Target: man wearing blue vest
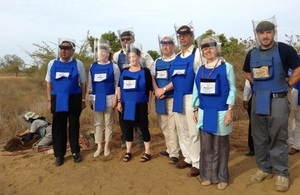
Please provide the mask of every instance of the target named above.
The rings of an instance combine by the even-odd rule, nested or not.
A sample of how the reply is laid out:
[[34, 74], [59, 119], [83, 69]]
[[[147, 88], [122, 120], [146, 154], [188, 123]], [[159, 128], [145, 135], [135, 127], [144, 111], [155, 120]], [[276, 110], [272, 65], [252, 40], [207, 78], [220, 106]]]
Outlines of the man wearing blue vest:
[[[129, 51], [129, 45], [134, 43], [135, 41], [135, 35], [133, 31], [133, 29], [129, 28], [131, 29], [119, 30], [119, 36], [121, 43], [121, 47], [122, 47], [118, 52], [114, 53], [113, 60], [118, 66], [120, 70], [121, 73], [124, 68], [129, 68], [129, 63], [127, 55]], [[142, 67], [145, 67], [149, 69], [151, 73], [151, 75], [154, 75], [154, 61], [151, 56], [147, 53], [142, 52], [141, 54], [140, 63]], [[143, 141], [141, 130], [139, 128], [135, 128], [135, 135], [137, 146], [141, 148], [142, 147], [144, 146]], [[119, 123], [122, 133], [121, 137], [122, 143], [120, 147], [124, 149], [126, 146], [125, 141], [125, 137], [123, 125], [123, 120], [120, 116], [122, 115], [119, 112]]]
[[[82, 158], [80, 154], [79, 137], [80, 120], [79, 120], [81, 112], [85, 107], [86, 83], [87, 79], [84, 66], [82, 62], [72, 57], [75, 50], [75, 45], [73, 41], [67, 40], [60, 41], [59, 50], [60, 58], [49, 61], [46, 77], [45, 79], [47, 83], [47, 110], [53, 114], [52, 130], [53, 142], [53, 146], [55, 158], [55, 166], [61, 166], [64, 162], [64, 157], [66, 153], [67, 137], [68, 134], [72, 155], [75, 163], [81, 162]], [[68, 133], [66, 132], [68, 127]]]
[[[251, 176], [250, 181], [258, 183], [272, 176], [273, 172], [277, 175], [274, 188], [278, 191], [287, 191], [289, 187], [288, 154], [288, 129], [289, 105], [287, 95], [289, 88], [295, 85], [300, 80], [300, 61], [294, 48], [286, 44], [280, 42], [276, 42], [276, 24], [274, 19], [261, 21], [254, 25], [257, 46], [247, 53], [243, 69], [245, 73], [245, 77], [253, 84], [252, 111], [251, 110], [252, 133], [254, 144], [256, 162], [258, 170], [255, 174]], [[289, 68], [295, 71], [291, 76], [288, 81], [286, 80]]]
[[175, 58], [175, 47], [174, 38], [170, 36], [163, 37], [159, 37], [159, 43], [162, 55], [163, 56], [155, 61], [155, 80], [153, 83], [153, 87], [155, 91], [156, 100], [155, 98], [156, 113], [158, 114], [158, 118], [159, 126], [163, 133], [165, 138], [166, 150], [160, 152], [159, 154], [160, 156], [169, 157], [169, 162], [173, 164], [178, 162], [179, 158], [179, 150], [180, 150], [176, 128], [175, 119], [174, 114], [172, 110], [173, 106], [173, 94], [174, 96], [173, 86], [171, 80], [171, 76], [169, 70]]
[[180, 148], [184, 157], [184, 161], [177, 163], [176, 167], [180, 169], [191, 167], [188, 176], [199, 176], [200, 145], [200, 141], [199, 132], [196, 127], [196, 124], [193, 119], [192, 95], [194, 82], [195, 72], [201, 63], [200, 55], [199, 50], [195, 48], [193, 44], [194, 40], [194, 28], [190, 25], [184, 25], [179, 27], [176, 31], [181, 47], [181, 51], [176, 57], [170, 69], [171, 79], [174, 89], [173, 112], [175, 112], [175, 118]]

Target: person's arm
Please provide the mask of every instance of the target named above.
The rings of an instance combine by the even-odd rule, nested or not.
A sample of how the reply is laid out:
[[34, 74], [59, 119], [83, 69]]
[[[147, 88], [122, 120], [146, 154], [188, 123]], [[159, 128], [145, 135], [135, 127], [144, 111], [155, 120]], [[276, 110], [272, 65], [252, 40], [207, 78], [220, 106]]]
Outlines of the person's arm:
[[251, 96], [252, 92], [250, 84], [250, 82], [246, 79], [245, 81], [243, 93], [243, 108], [247, 110], [248, 108], [248, 102]]
[[298, 81], [299, 83], [300, 77], [300, 67], [297, 67], [297, 68], [293, 70], [293, 73], [290, 78], [288, 82], [289, 86], [289, 87], [293, 87]]
[[51, 112], [51, 98], [52, 84], [49, 82], [48, 81], [46, 85], [47, 95], [47, 110], [50, 114]]

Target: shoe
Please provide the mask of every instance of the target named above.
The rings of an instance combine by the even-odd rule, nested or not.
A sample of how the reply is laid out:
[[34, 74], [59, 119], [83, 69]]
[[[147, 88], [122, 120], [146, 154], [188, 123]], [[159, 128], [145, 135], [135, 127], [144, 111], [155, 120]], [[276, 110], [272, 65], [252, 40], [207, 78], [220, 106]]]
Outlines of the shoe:
[[94, 156], [93, 154], [94, 158], [96, 158], [100, 157], [101, 153], [102, 153], [102, 149], [99, 150], [97, 149], [94, 154]]
[[289, 152], [289, 155], [293, 155], [299, 152], [299, 150], [294, 148], [291, 148]]
[[219, 183], [217, 185], [217, 189], [222, 190], [226, 189], [228, 185], [228, 183], [224, 182]]
[[73, 155], [74, 163], [78, 163], [82, 161], [82, 157], [81, 157], [80, 153], [74, 153]]
[[131, 159], [132, 155], [131, 153], [126, 153], [123, 158], [123, 161], [126, 162], [127, 162]]
[[255, 152], [251, 150], [249, 152], [244, 155], [249, 156], [254, 156], [255, 154]]
[[126, 149], [126, 142], [122, 142], [121, 147], [121, 149]]
[[208, 186], [212, 184], [213, 183], [209, 180], [205, 180], [201, 182], [201, 185], [206, 186]]
[[110, 155], [111, 151], [109, 147], [105, 147], [104, 150], [104, 156], [106, 157]]
[[188, 167], [192, 167], [192, 165], [184, 161], [181, 162], [176, 164], [176, 168], [183, 169]]
[[61, 166], [64, 162], [64, 157], [56, 157], [55, 162], [56, 167], [57, 166]]
[[159, 151], [159, 156], [164, 157], [169, 157], [169, 153], [166, 151], [161, 151], [160, 153]]
[[151, 155], [146, 153], [144, 153], [140, 160], [140, 162], [146, 162], [150, 160], [151, 159]]
[[250, 181], [252, 182], [259, 183], [263, 181], [263, 180], [267, 178], [271, 178], [272, 176], [272, 174], [261, 171], [263, 170], [258, 170], [255, 174], [251, 176]]
[[176, 157], [171, 157], [169, 161], [169, 163], [174, 164], [178, 163], [179, 159]]
[[139, 148], [143, 148], [144, 146], [144, 145], [143, 141], [140, 141], [136, 143], [136, 146]]
[[289, 188], [289, 179], [286, 177], [281, 176], [277, 176], [275, 183], [275, 188], [277, 191], [284, 192], [288, 190]]
[[195, 177], [199, 175], [200, 173], [199, 174], [199, 169], [194, 167], [192, 167], [189, 172], [188, 175], [188, 176]]

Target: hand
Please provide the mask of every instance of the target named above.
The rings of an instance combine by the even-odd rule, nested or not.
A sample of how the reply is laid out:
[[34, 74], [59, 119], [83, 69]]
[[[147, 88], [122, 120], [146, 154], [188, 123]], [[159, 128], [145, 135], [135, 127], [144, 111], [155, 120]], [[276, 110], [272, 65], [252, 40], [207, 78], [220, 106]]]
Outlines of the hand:
[[231, 124], [233, 120], [232, 111], [233, 110], [227, 110], [225, 117], [225, 126], [227, 126]]
[[156, 90], [155, 88], [155, 92], [154, 90], [156, 98], [161, 99], [163, 99], [165, 97], [164, 92], [165, 94], [165, 90], [161, 88], [157, 88]]
[[82, 110], [86, 108], [86, 102], [82, 101], [81, 106], [81, 108]]
[[121, 113], [122, 113], [123, 109], [122, 111], [122, 106], [121, 102], [118, 102], [116, 109]]
[[193, 115], [193, 119], [195, 123], [198, 123], [198, 111], [194, 111]]

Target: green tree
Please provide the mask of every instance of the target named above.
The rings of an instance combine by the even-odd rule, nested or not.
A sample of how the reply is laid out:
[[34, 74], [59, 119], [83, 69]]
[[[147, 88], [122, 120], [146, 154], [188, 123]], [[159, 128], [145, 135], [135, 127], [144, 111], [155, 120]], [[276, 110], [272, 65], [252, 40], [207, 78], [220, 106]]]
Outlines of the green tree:
[[25, 63], [21, 58], [14, 54], [13, 55], [7, 54], [7, 56], [6, 54], [2, 60], [1, 58], [0, 67], [3, 72], [10, 73], [14, 73], [18, 78], [18, 76], [21, 71], [25, 66]]
[[157, 51], [151, 50], [150, 50], [146, 53], [150, 53], [148, 54], [155, 60], [160, 57], [160, 55]]

